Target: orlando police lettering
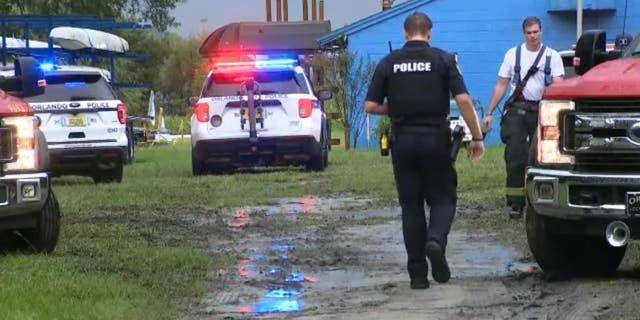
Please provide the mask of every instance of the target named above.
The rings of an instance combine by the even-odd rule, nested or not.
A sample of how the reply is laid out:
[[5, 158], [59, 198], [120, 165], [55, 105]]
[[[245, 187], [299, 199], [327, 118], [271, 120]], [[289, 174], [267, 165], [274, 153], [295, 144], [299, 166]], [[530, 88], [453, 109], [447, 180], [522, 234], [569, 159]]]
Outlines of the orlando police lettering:
[[393, 71], [394, 73], [403, 72], [401, 73], [410, 72], [430, 72], [431, 70], [431, 62], [404, 62], [402, 63], [397, 63], [393, 65]]

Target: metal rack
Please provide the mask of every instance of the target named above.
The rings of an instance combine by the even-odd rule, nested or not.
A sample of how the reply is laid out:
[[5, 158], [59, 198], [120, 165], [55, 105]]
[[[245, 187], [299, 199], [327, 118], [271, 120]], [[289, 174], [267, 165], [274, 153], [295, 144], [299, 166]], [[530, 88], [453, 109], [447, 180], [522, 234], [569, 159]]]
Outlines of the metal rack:
[[[115, 59], [133, 59], [137, 60], [150, 58], [151, 54], [117, 53], [94, 49], [89, 49], [70, 51], [54, 47], [51, 39], [47, 39], [48, 48], [31, 48], [29, 44], [31, 31], [36, 30], [50, 32], [52, 28], [63, 26], [94, 29], [104, 31], [150, 29], [153, 25], [128, 22], [118, 22], [108, 19], [99, 19], [89, 16], [67, 15], [1, 15], [0, 20], [1, 44], [1, 66], [6, 66], [8, 55], [16, 55], [20, 56], [27, 55], [33, 56], [38, 59], [46, 59], [54, 57], [63, 61], [68, 64], [75, 64], [78, 59], [90, 59], [92, 66], [96, 65], [99, 59], [108, 59], [110, 63], [110, 69], [112, 85], [116, 88], [148, 88], [149, 84], [137, 84], [117, 83], [115, 75]], [[7, 32], [10, 27], [22, 28], [24, 32], [25, 48], [7, 48]]]

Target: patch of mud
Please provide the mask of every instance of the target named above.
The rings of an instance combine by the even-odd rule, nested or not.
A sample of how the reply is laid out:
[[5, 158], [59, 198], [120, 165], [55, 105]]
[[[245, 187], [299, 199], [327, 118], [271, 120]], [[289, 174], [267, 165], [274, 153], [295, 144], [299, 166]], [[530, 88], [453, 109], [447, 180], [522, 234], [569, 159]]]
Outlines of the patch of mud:
[[472, 233], [452, 231], [446, 253], [453, 277], [446, 285], [432, 281], [429, 290], [410, 290], [405, 266], [406, 256], [402, 234], [399, 208], [374, 208], [368, 199], [304, 197], [300, 199], [280, 199], [275, 206], [241, 208], [233, 210], [195, 212], [190, 217], [204, 229], [208, 228], [211, 251], [232, 254], [240, 258], [237, 265], [222, 269], [211, 275], [211, 293], [196, 305], [185, 320], [224, 319], [394, 319], [610, 319], [639, 319], [637, 297], [640, 290], [640, 281], [625, 276], [606, 279], [577, 279], [556, 283], [545, 282], [537, 265], [528, 259], [529, 253], [498, 242], [496, 236], [485, 234], [479, 229]]

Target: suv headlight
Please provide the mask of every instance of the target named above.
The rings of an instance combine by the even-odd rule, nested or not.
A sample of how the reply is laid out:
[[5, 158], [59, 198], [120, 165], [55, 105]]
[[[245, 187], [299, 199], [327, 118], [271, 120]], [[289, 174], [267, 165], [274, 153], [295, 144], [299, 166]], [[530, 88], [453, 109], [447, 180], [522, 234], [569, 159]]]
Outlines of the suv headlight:
[[538, 154], [537, 161], [541, 164], [571, 164], [575, 163], [575, 157], [561, 153], [560, 136], [561, 138], [561, 129], [560, 124], [565, 113], [575, 109], [575, 105], [573, 101], [565, 101], [543, 100], [540, 104], [540, 119], [538, 127], [539, 138], [538, 145]]
[[36, 140], [36, 131], [37, 127], [36, 118], [33, 116], [21, 116], [19, 117], [9, 117], [2, 119], [2, 126], [7, 127], [15, 127], [16, 136], [14, 140], [16, 144], [16, 160], [12, 162], [5, 164], [5, 170], [9, 172], [17, 171], [36, 170], [38, 167], [38, 162]]

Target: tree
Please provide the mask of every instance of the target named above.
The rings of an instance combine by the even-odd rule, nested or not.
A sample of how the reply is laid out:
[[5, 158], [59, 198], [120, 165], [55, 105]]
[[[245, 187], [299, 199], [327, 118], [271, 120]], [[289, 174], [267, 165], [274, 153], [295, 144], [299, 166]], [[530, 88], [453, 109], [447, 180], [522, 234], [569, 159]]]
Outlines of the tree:
[[350, 150], [353, 142], [353, 149], [357, 148], [357, 142], [365, 127], [367, 117], [363, 107], [366, 91], [374, 71], [375, 71], [375, 64], [368, 57], [366, 60], [360, 55], [344, 50], [340, 50], [335, 52], [329, 52], [318, 58], [314, 62], [315, 66], [320, 72], [322, 76], [322, 81], [324, 85], [332, 90], [334, 94], [334, 98], [329, 102], [330, 108], [337, 111], [341, 116], [340, 120], [344, 128], [344, 133], [345, 149]]
[[63, 14], [86, 15], [104, 19], [131, 20], [138, 22], [150, 22], [160, 32], [166, 31], [168, 28], [179, 25], [170, 14], [171, 10], [175, 9], [178, 3], [184, 2], [187, 0], [111, 0], [107, 1], [103, 0], [99, 1], [93, 0], [0, 0], [0, 8], [10, 7], [14, 3], [14, 8], [13, 13], [24, 14], [33, 14], [50, 15]]

